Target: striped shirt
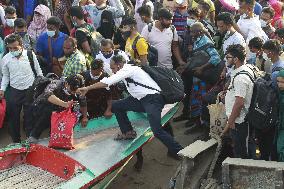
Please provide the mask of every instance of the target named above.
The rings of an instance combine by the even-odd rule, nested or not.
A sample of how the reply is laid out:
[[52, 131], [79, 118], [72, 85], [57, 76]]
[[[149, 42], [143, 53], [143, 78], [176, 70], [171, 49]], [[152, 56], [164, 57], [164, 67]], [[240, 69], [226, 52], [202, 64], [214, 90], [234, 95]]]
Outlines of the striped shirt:
[[182, 14], [178, 12], [180, 11], [176, 10], [174, 13], [172, 24], [174, 25], [178, 34], [178, 36], [183, 37], [184, 32], [187, 25], [187, 21], [188, 13]]

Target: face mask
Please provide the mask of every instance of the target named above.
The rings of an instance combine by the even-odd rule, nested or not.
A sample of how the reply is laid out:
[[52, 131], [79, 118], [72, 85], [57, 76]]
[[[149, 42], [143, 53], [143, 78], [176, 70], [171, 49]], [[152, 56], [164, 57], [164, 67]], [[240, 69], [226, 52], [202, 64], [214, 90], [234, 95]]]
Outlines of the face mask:
[[247, 18], [249, 16], [245, 13], [243, 13], [241, 17], [243, 18]]
[[6, 19], [6, 22], [7, 26], [12, 27], [14, 27], [14, 23], [15, 19]]
[[105, 58], [108, 59], [112, 57], [113, 53], [110, 53], [106, 54], [102, 53]]
[[51, 31], [49, 30], [48, 29], [47, 34], [49, 37], [54, 37], [55, 35], [55, 31]]
[[190, 26], [196, 22], [194, 19], [187, 19], [187, 26]]
[[97, 80], [101, 77], [102, 73], [101, 74], [97, 76], [93, 76], [91, 72], [90, 73], [91, 77], [93, 80]]
[[260, 20], [261, 26], [262, 28], [267, 26], [267, 22], [261, 19]]
[[250, 52], [249, 59], [255, 59], [256, 57], [256, 53]]
[[122, 32], [122, 35], [124, 39], [128, 39], [130, 37], [131, 33], [131, 31], [124, 31], [126, 32]]
[[12, 51], [10, 52], [13, 57], [17, 57], [21, 55], [20, 54], [23, 52], [20, 50], [16, 50], [18, 51]]
[[282, 50], [284, 50], [284, 45], [281, 45]]
[[26, 32], [18, 32], [17, 34], [21, 36], [22, 38], [28, 33]]
[[269, 59], [266, 53], [263, 53], [262, 56], [264, 60], [269, 60]]
[[79, 26], [78, 25], [75, 21], [72, 21], [72, 22], [74, 26], [75, 27]]

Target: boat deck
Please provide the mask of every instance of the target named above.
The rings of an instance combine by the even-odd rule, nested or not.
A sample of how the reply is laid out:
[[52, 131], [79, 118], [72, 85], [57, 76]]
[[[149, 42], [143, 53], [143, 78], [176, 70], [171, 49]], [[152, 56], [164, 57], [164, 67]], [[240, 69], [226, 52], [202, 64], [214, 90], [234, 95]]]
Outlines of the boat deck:
[[37, 167], [27, 164], [21, 164], [21, 165], [14, 167], [11, 169], [1, 170], [0, 173], [0, 189], [52, 189], [57, 187], [64, 181], [63, 179], [52, 174]]
[[[118, 164], [124, 159], [128, 157], [136, 150], [148, 141], [153, 135], [151, 131], [149, 123], [145, 114], [130, 112], [129, 111], [128, 116], [129, 117], [133, 127], [137, 133], [137, 138], [133, 140], [129, 140], [115, 141], [114, 138], [120, 131], [118, 124], [115, 118], [110, 120], [102, 119], [98, 119], [92, 120], [88, 123], [88, 127], [84, 128], [76, 127], [74, 130], [74, 145], [75, 149], [71, 150], [58, 150], [77, 161], [90, 170], [96, 177], [100, 177], [104, 175], [108, 172], [110, 173], [114, 166]], [[163, 123], [167, 122], [174, 114], [179, 106], [174, 105], [166, 105], [162, 112]], [[48, 146], [49, 139], [44, 139], [38, 142], [40, 145]], [[63, 187], [68, 188], [68, 183], [65, 183]]]

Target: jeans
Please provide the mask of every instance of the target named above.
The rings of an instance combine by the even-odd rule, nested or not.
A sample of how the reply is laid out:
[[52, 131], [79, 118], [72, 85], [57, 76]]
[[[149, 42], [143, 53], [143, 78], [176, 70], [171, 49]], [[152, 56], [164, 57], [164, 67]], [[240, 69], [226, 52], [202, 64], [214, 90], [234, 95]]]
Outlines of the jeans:
[[127, 116], [127, 111], [142, 112], [146, 112], [148, 117], [149, 123], [155, 137], [156, 137], [166, 146], [167, 146], [170, 153], [175, 153], [179, 152], [183, 147], [177, 142], [174, 139], [169, 133], [162, 129], [161, 124], [161, 112], [165, 104], [163, 97], [159, 94], [150, 94], [140, 100], [134, 98], [130, 96], [122, 100], [114, 101], [112, 105], [112, 111], [116, 116], [121, 132], [125, 133], [134, 129], [133, 128]]
[[26, 101], [26, 94], [27, 90], [19, 90], [11, 87], [10, 90], [10, 94], [9, 98], [8, 103], [9, 116], [9, 132], [12, 139], [15, 143], [21, 142], [20, 127], [20, 115], [23, 108], [24, 116], [24, 127], [27, 138], [28, 137], [32, 129], [31, 119], [32, 121], [31, 107]]
[[235, 129], [233, 129], [231, 130], [231, 134], [234, 146], [233, 148], [234, 152], [234, 157], [237, 158], [247, 159], [248, 157], [248, 138], [249, 130], [248, 132], [249, 127], [248, 123], [246, 121], [240, 124], [235, 123]]

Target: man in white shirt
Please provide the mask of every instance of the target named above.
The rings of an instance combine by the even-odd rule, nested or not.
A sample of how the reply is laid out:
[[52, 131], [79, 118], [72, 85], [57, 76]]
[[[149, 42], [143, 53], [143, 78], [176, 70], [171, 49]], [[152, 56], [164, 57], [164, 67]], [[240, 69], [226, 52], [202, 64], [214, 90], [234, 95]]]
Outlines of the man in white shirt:
[[145, 26], [142, 31], [141, 35], [153, 46], [158, 50], [158, 64], [156, 65], [169, 68], [173, 68], [172, 55], [172, 50], [173, 50], [174, 55], [179, 65], [184, 65], [185, 63], [182, 58], [181, 55], [178, 42], [178, 35], [176, 30], [175, 27], [171, 25], [173, 17], [172, 13], [167, 9], [163, 8], [159, 10], [158, 14], [159, 20], [157, 20], [151, 24]]
[[238, 28], [246, 41], [246, 44], [248, 44], [251, 39], [255, 37], [259, 37], [263, 39], [264, 41], [268, 40], [268, 38], [264, 31], [263, 31], [261, 27], [261, 23], [258, 16], [254, 15], [254, 10], [255, 0], [244, 0], [239, 2], [240, 6], [240, 10], [241, 16], [237, 23]]
[[[127, 116], [127, 111], [142, 112], [146, 112], [149, 120], [150, 126], [154, 134], [162, 143], [168, 147], [168, 155], [173, 158], [178, 159], [178, 151], [182, 149], [182, 146], [174, 140], [174, 138], [164, 130], [162, 129], [161, 124], [161, 112], [165, 104], [163, 97], [160, 93], [161, 89], [153, 79], [144, 71], [140, 67], [131, 65], [129, 64], [125, 64], [125, 61], [119, 62], [115, 62], [113, 58], [110, 65], [114, 74], [108, 78], [104, 78], [99, 82], [84, 88], [78, 89], [78, 91], [81, 95], [85, 95], [88, 91], [101, 88], [106, 88], [120, 81], [123, 81], [127, 87], [127, 89], [130, 94], [130, 96], [122, 100], [114, 101], [112, 105], [112, 111], [115, 115], [122, 133], [117, 135], [116, 139], [119, 140], [133, 139], [136, 137], [136, 133], [133, 128]], [[131, 82], [126, 82], [132, 80], [139, 83], [142, 83], [150, 88], [153, 88], [153, 90], [135, 84]]]
[[0, 94], [0, 98], [4, 98], [4, 92], [8, 88], [9, 82], [11, 87], [8, 102], [8, 108], [11, 112], [9, 114], [10, 132], [13, 142], [21, 142], [20, 129], [20, 114], [23, 107], [24, 113], [24, 126], [26, 134], [28, 137], [31, 130], [30, 125], [31, 125], [30, 120], [31, 109], [29, 105], [26, 100], [26, 96], [28, 88], [32, 85], [36, 76], [41, 76], [43, 75], [35, 54], [33, 52], [33, 57], [34, 63], [31, 63], [27, 55], [27, 51], [23, 47], [23, 43], [22, 39], [19, 35], [15, 34], [11, 34], [5, 39], [5, 43], [9, 49], [9, 53], [3, 57], [3, 64], [2, 71], [3, 75], [1, 85]]
[[[223, 40], [221, 41], [223, 42], [222, 47], [222, 51], [220, 52], [221, 56], [222, 60], [223, 59], [226, 53], [226, 49], [231, 45], [235, 44], [239, 44], [243, 46], [244, 47], [246, 47], [246, 45], [245, 41], [243, 37], [240, 33], [235, 30], [233, 26], [235, 22], [232, 14], [227, 12], [223, 12], [218, 15], [216, 19], [217, 21], [217, 26], [219, 31], [224, 35], [225, 35]], [[225, 78], [227, 71], [227, 67], [224, 67], [224, 69], [221, 75], [221, 79]]]
[[125, 52], [120, 50], [114, 50], [114, 45], [112, 40], [108, 39], [103, 39], [101, 42], [100, 51], [98, 55], [96, 55], [96, 59], [101, 59], [104, 63], [104, 67], [103, 65], [104, 73], [105, 71], [108, 75], [112, 75], [113, 74], [111, 69], [110, 66], [110, 62], [113, 56], [117, 55], [121, 55], [126, 61], [127, 63], [129, 60], [129, 58]]
[[[226, 114], [228, 118], [227, 128], [231, 129], [231, 132], [234, 145], [234, 153], [236, 158], [248, 158], [248, 135], [249, 127], [248, 123], [245, 119], [247, 113], [250, 105], [253, 92], [253, 88], [254, 84], [250, 77], [253, 79], [254, 75], [253, 71], [244, 63], [246, 55], [245, 48], [239, 44], [229, 46], [226, 52], [226, 57], [229, 67], [234, 67], [234, 69], [231, 73], [231, 81], [225, 96], [225, 104]], [[249, 74], [240, 74], [240, 72], [245, 72]]]

